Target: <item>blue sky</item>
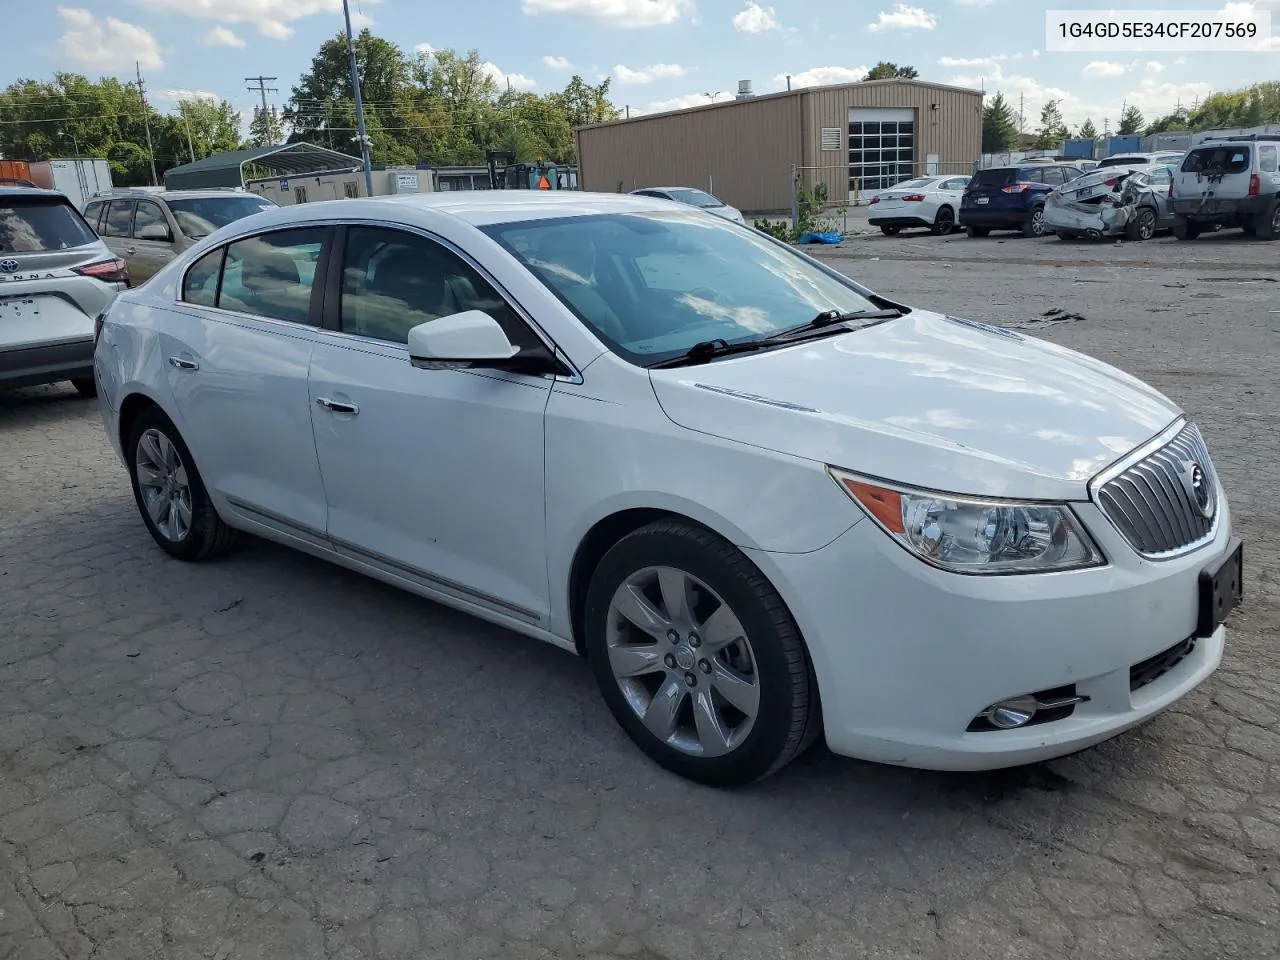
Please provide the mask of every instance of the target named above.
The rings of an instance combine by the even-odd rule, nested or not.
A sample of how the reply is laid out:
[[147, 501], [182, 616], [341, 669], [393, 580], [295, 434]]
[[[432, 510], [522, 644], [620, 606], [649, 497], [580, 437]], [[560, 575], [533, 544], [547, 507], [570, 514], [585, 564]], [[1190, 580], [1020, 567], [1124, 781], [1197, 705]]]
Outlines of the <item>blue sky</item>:
[[[881, 59], [914, 65], [923, 79], [1002, 91], [1015, 105], [1023, 98], [1027, 130], [1034, 129], [1044, 101], [1058, 99], [1068, 123], [1116, 121], [1124, 103], [1136, 104], [1150, 118], [1219, 90], [1280, 77], [1280, 41], [1251, 53], [1045, 53], [1045, 9], [1220, 9], [1225, 0], [1157, 0], [1153, 3], [1096, 3], [1089, 0], [843, 0], [772, 0], [490, 0], [481, 4], [419, 0], [350, 0], [354, 20], [410, 50], [477, 48], [501, 83], [541, 92], [561, 87], [575, 71], [592, 80], [610, 75], [612, 99], [636, 113], [687, 106], [731, 95], [740, 79], [751, 79], [757, 93], [783, 89], [788, 72], [795, 86], [859, 79], [867, 66]], [[156, 107], [163, 110], [191, 91], [225, 97], [246, 113], [258, 99], [244, 88], [246, 76], [276, 76], [274, 101], [281, 105], [322, 41], [342, 28], [341, 0], [69, 0], [25, 5], [22, 43], [7, 42], [0, 81], [50, 77], [56, 69], [130, 77], [139, 59]], [[1226, 10], [1270, 9], [1280, 33], [1280, 0], [1226, 2]]]

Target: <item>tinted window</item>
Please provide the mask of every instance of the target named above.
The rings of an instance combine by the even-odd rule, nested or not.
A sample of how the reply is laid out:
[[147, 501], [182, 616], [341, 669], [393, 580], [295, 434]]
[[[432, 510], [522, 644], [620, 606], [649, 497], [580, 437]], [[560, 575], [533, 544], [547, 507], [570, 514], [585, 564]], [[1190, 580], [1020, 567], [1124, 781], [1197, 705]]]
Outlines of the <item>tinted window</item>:
[[278, 231], [238, 241], [228, 246], [218, 304], [220, 308], [300, 323], [309, 323], [309, 309], [315, 271], [326, 234], [323, 227]]
[[434, 241], [412, 234], [388, 229], [356, 227], [348, 231], [343, 271], [340, 325], [344, 332], [396, 343], [407, 343], [408, 330], [421, 323], [468, 310], [483, 311], [499, 321], [514, 345], [532, 347], [536, 339], [496, 290], [460, 257]]
[[1029, 167], [1021, 169], [1018, 173], [1017, 182], [1043, 183], [1045, 167]]
[[1234, 174], [1248, 171], [1250, 164], [1250, 155], [1249, 148], [1245, 146], [1216, 146], [1199, 148], [1188, 153], [1182, 164], [1182, 171], [1191, 173]]
[[102, 222], [101, 232], [102, 236], [115, 237], [126, 237], [130, 236], [131, 224], [135, 203], [132, 199], [127, 201], [118, 200], [110, 202], [107, 213]]
[[84, 217], [93, 229], [98, 230], [98, 221], [103, 211], [105, 204], [103, 201], [92, 201], [85, 207]]
[[985, 188], [999, 188], [1014, 183], [1018, 178], [1019, 171], [1015, 168], [991, 168], [978, 171], [971, 180], [969, 186]]
[[190, 238], [205, 237], [221, 227], [250, 215], [275, 206], [271, 201], [255, 195], [245, 194], [220, 197], [192, 198], [165, 198], [176, 222], [184, 235]]
[[1276, 145], [1267, 144], [1258, 146], [1259, 158], [1259, 168], [1261, 172], [1274, 173], [1278, 171], [1278, 154]]
[[0, 253], [32, 252], [73, 248], [93, 242], [98, 238], [66, 199], [61, 197], [15, 197], [0, 198]]
[[1041, 172], [1043, 183], [1051, 185], [1060, 185], [1066, 182], [1066, 178], [1064, 173], [1064, 169], [1060, 167], [1045, 167]]
[[203, 256], [190, 267], [183, 281], [183, 299], [188, 302], [210, 307], [215, 306], [219, 273], [225, 248], [220, 248]]
[[798, 254], [756, 232], [675, 208], [659, 212], [571, 217], [491, 225], [483, 229], [528, 266], [532, 273], [584, 322], [620, 354], [636, 363], [649, 363], [683, 354], [696, 342], [713, 339], [745, 341], [806, 323], [820, 312], [875, 309], [853, 284], [816, 267]]
[[133, 235], [136, 239], [145, 227], [158, 225], [168, 231], [168, 224], [159, 205], [150, 201], [138, 201], [133, 223]]

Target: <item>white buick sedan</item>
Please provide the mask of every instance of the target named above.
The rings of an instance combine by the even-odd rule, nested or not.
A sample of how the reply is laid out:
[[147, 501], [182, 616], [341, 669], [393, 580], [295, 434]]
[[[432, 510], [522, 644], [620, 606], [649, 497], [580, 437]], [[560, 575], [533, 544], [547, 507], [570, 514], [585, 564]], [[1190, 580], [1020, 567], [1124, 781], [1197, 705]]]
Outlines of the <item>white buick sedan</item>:
[[1043, 760], [1096, 744], [1161, 712], [1210, 676], [1223, 656], [1224, 619], [1241, 595], [1241, 549], [1200, 431], [1158, 391], [1094, 359], [1008, 331], [911, 307], [873, 292], [764, 234], [657, 199], [573, 193], [497, 192], [347, 200], [273, 209], [230, 224], [115, 301], [99, 323], [95, 367], [106, 430], [128, 469], [142, 520], [160, 548], [185, 561], [209, 559], [247, 533], [278, 541], [586, 656], [617, 723], [657, 763], [705, 784], [740, 785], [778, 770], [821, 736], [835, 753], [901, 765], [972, 770]]

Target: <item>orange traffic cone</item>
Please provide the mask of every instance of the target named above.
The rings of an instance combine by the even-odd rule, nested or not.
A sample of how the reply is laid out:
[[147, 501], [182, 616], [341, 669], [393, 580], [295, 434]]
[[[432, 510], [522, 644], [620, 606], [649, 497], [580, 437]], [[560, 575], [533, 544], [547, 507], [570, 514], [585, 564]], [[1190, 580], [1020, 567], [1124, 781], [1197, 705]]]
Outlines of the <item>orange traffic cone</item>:
[[551, 188], [550, 184], [544, 173], [540, 179], [538, 186], [538, 190], [550, 190]]

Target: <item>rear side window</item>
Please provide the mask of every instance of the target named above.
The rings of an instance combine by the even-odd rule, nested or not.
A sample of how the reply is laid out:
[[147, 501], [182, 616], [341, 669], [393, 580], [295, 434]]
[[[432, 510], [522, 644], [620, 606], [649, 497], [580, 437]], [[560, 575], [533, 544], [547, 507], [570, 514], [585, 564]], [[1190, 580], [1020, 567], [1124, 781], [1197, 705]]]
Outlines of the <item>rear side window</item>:
[[1018, 170], [1014, 168], [992, 168], [977, 171], [970, 182], [970, 187], [989, 188], [999, 188], [1016, 182], [1018, 178]]
[[1250, 164], [1250, 152], [1248, 146], [1217, 146], [1199, 148], [1189, 152], [1180, 169], [1185, 173], [1228, 174], [1242, 173], [1248, 171]]
[[1045, 168], [1041, 167], [1030, 167], [1018, 171], [1017, 182], [1041, 183], [1045, 182], [1044, 178]]
[[212, 307], [216, 306], [217, 290], [225, 248], [219, 248], [198, 259], [189, 269], [184, 279], [182, 297], [184, 301], [203, 306]]
[[277, 231], [237, 241], [227, 246], [217, 306], [224, 309], [303, 324], [310, 323], [310, 302], [316, 269], [327, 232], [323, 227]]
[[1042, 171], [1043, 183], [1051, 185], [1061, 185], [1066, 182], [1067, 178], [1063, 167], [1047, 167]]
[[0, 253], [38, 252], [73, 248], [92, 243], [98, 238], [70, 203], [63, 197], [17, 197], [0, 199]]

